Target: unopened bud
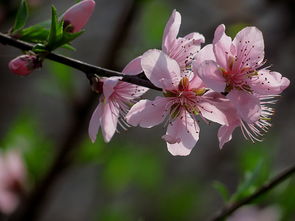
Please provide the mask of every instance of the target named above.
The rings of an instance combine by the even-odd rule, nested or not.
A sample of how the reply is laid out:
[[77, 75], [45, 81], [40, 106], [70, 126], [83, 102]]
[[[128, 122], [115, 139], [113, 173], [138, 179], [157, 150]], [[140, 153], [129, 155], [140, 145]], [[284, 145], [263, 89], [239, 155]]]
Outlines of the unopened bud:
[[61, 17], [61, 18], [64, 22], [64, 24], [65, 30], [72, 33], [79, 32], [87, 23], [94, 10], [95, 6], [95, 1], [91, 0], [84, 0], [74, 5], [67, 10]]
[[38, 58], [34, 55], [22, 55], [15, 58], [9, 62], [9, 70], [13, 73], [19, 75], [25, 76], [30, 74], [33, 70], [41, 66], [41, 64]]

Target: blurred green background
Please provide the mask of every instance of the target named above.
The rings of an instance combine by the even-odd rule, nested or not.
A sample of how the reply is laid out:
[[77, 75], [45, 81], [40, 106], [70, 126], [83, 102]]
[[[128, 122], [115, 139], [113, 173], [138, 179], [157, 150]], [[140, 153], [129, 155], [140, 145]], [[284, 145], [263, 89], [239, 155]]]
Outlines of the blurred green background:
[[[189, 157], [172, 157], [160, 137], [165, 131], [162, 125], [152, 129], [130, 128], [127, 132], [121, 128], [109, 144], [105, 144], [100, 136], [94, 145], [88, 140], [86, 125], [81, 124], [83, 133], [80, 140], [74, 143], [76, 147], [75, 158], [71, 165], [54, 184], [46, 202], [46, 206], [39, 219], [43, 221], [52, 220], [74, 221], [87, 220], [118, 221], [173, 220], [205, 220], [212, 216], [226, 202], [231, 202], [247, 196], [268, 179], [295, 161], [295, 150], [293, 142], [295, 127], [295, 115], [294, 89], [292, 84], [279, 99], [273, 121], [273, 127], [265, 137], [264, 142], [254, 144], [244, 140], [240, 132], [236, 131], [233, 140], [220, 151], [217, 140], [217, 126], [202, 124], [200, 140]], [[90, 91], [87, 79], [80, 73], [63, 65], [47, 61], [42, 68], [25, 79], [8, 73], [7, 63], [20, 52], [16, 49], [0, 45], [1, 68], [0, 93], [1, 100], [0, 117], [0, 147], [4, 149], [17, 148], [22, 151], [30, 180], [28, 189], [33, 189], [37, 182], [43, 177], [61, 144], [76, 121], [76, 109], [86, 98]], [[137, 0], [138, 7], [125, 41], [119, 43], [117, 56], [112, 58], [111, 69], [120, 70], [133, 58], [152, 48], [160, 48], [163, 30], [172, 10], [177, 9], [182, 15], [182, 25], [179, 36], [195, 31], [205, 34], [207, 44], [211, 42], [214, 31], [218, 24], [223, 23], [228, 27], [228, 34], [233, 36], [242, 28], [248, 25], [256, 25], [264, 34], [268, 63], [272, 68], [294, 81], [295, 37], [294, 1], [289, 1], [261, 0], [262, 1], [230, 0], [219, 1], [215, 0], [202, 1], [186, 0], [182, 1], [172, 0], [161, 1], [153, 0]], [[74, 42], [77, 52], [59, 51], [59, 52], [100, 66], [105, 63], [105, 58], [114, 42], [111, 41], [121, 17], [132, 4], [132, 0], [97, 0], [95, 13], [86, 27], [86, 33]], [[288, 180], [253, 203], [258, 208], [276, 207], [279, 214], [279, 220], [290, 221], [295, 219], [295, 178]], [[31, 8], [30, 24], [48, 19], [50, 15], [50, 5], [54, 4], [61, 13], [76, 1], [53, 1], [31, 0]], [[0, 30], [5, 33], [12, 23], [18, 1], [2, 1], [0, 3]], [[85, 114], [88, 120], [97, 103], [98, 98]], [[150, 98], [157, 95], [153, 90], [144, 95]]]

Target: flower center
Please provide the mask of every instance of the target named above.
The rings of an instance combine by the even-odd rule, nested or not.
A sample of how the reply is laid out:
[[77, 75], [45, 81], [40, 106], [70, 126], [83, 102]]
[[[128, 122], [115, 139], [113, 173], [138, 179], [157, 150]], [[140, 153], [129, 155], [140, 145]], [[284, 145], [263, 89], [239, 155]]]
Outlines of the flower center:
[[183, 77], [180, 81], [177, 89], [169, 91], [164, 91], [164, 96], [167, 97], [171, 98], [170, 115], [172, 119], [174, 119], [180, 115], [181, 111], [185, 110], [186, 111], [192, 114], [197, 115], [198, 115], [200, 111], [199, 110], [197, 106], [197, 102], [198, 96], [201, 96], [207, 91], [206, 88], [190, 88], [189, 81], [188, 77]]
[[233, 68], [236, 61], [233, 57], [229, 57], [228, 60], [228, 67], [227, 69], [221, 68], [218, 69], [222, 72], [222, 74], [226, 81], [226, 85], [225, 92], [229, 92], [233, 89], [243, 90], [252, 93], [252, 90], [249, 84], [248, 85], [248, 80], [252, 78], [253, 77], [258, 75], [258, 72], [249, 67], [246, 66], [236, 70]]

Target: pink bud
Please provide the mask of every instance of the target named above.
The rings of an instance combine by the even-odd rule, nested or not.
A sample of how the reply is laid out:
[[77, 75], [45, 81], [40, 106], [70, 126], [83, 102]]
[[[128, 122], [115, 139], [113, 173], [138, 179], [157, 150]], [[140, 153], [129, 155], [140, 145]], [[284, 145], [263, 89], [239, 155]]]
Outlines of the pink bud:
[[33, 55], [22, 55], [15, 58], [9, 62], [9, 68], [11, 72], [16, 74], [19, 75], [25, 76], [30, 74], [34, 69], [41, 66], [39, 62], [37, 57]]
[[[68, 31], [73, 33], [78, 32], [86, 25], [95, 8], [95, 1], [91, 0], [84, 0], [79, 3], [76, 4], [71, 7], [61, 16], [64, 21], [64, 27], [68, 27], [67, 30]], [[67, 26], [72, 25], [69, 27]]]

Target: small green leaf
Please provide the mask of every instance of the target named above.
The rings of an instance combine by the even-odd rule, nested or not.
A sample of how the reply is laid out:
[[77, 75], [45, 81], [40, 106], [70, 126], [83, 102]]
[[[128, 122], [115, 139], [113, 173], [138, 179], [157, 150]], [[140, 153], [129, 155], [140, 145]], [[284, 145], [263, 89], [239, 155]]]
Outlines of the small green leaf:
[[56, 9], [53, 5], [52, 7], [52, 12], [51, 25], [48, 37], [48, 42], [47, 46], [48, 50], [53, 50], [57, 47], [55, 47], [56, 42], [58, 42], [61, 37], [62, 34], [59, 27], [60, 25], [58, 21], [58, 19]]
[[21, 0], [21, 3], [18, 9], [14, 25], [12, 31], [12, 33], [16, 33], [25, 26], [28, 16], [28, 5], [26, 1], [27, 0]]
[[259, 177], [259, 175], [261, 172], [263, 164], [263, 161], [261, 160], [253, 171], [246, 173], [245, 176], [244, 181], [240, 183], [236, 192], [232, 196], [230, 200], [232, 202], [239, 200], [244, 197], [252, 193], [256, 188], [256, 183]]
[[76, 51], [76, 48], [74, 47], [70, 44], [65, 44], [61, 47], [72, 51]]
[[63, 34], [62, 38], [59, 39], [59, 41], [57, 41], [54, 47], [56, 48], [63, 47], [63, 46], [68, 47], [70, 42], [77, 38], [78, 37], [82, 34], [84, 33], [84, 31], [80, 31], [80, 32], [73, 33], [63, 32]]
[[35, 43], [46, 43], [48, 38], [49, 33], [49, 29], [45, 26], [45, 24], [40, 23], [21, 30], [18, 34], [19, 34], [21, 40], [28, 42]]
[[228, 201], [230, 197], [229, 192], [226, 186], [222, 183], [218, 181], [214, 181], [212, 185], [213, 185], [213, 186], [218, 192], [221, 196], [226, 203]]

